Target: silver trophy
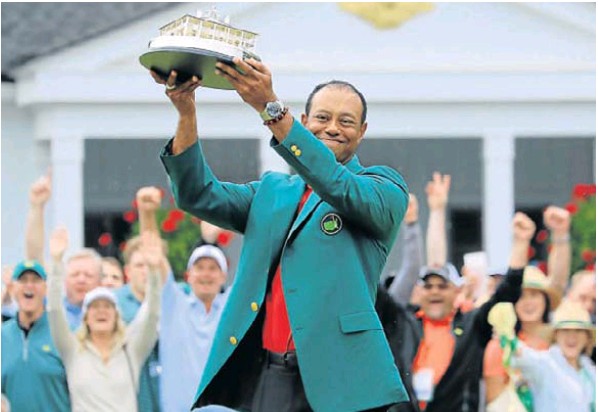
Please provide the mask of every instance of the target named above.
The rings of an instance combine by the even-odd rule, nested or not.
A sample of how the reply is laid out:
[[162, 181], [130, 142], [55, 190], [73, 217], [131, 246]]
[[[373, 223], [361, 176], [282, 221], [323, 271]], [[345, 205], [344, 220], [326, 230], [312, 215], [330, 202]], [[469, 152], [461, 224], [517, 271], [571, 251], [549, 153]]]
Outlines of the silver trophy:
[[202, 86], [211, 88], [233, 90], [234, 88], [228, 80], [215, 74], [215, 64], [219, 61], [237, 67], [231, 62], [235, 56], [244, 59], [252, 58], [261, 60], [254, 52], [258, 34], [231, 26], [228, 17], [221, 19], [214, 7], [211, 11], [203, 13], [199, 10], [196, 17], [188, 14], [167, 24], [159, 29], [160, 35], [149, 42], [149, 50], [140, 57], [140, 63], [145, 67], [154, 71], [166, 79], [172, 70], [177, 71], [177, 84], [185, 82], [195, 75], [202, 79]]

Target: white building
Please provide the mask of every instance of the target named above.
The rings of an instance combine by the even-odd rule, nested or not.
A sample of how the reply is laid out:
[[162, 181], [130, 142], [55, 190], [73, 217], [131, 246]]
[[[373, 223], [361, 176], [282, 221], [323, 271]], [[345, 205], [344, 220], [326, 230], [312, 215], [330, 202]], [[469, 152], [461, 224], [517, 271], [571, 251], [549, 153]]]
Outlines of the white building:
[[[260, 33], [257, 52], [273, 71], [275, 91], [298, 116], [311, 89], [318, 83], [334, 78], [352, 81], [367, 97], [369, 129], [359, 153], [363, 164], [386, 163], [402, 171], [412, 191], [420, 198], [423, 223], [427, 217], [423, 187], [435, 169], [454, 176], [450, 202], [452, 257], [483, 247], [494, 265], [506, 264], [510, 245], [510, 221], [516, 207], [536, 216], [547, 203], [565, 204], [574, 183], [595, 181], [595, 62], [595, 3], [434, 3], [432, 9], [409, 18], [400, 26], [383, 30], [334, 3], [220, 3], [217, 8], [239, 27]], [[138, 62], [138, 56], [147, 50], [147, 43], [165, 23], [210, 4], [186, 3], [159, 9], [146, 17], [12, 67], [7, 75], [15, 81], [2, 83], [2, 263], [12, 263], [22, 258], [28, 186], [50, 166], [53, 172], [54, 192], [47, 219], [48, 228], [64, 222], [71, 232], [73, 247], [83, 246], [86, 220], [89, 245], [94, 246], [97, 226], [128, 209], [136, 189], [143, 184], [167, 184], [158, 157], [158, 148], [175, 132], [176, 114], [163, 92]], [[268, 147], [268, 131], [257, 116], [233, 91], [207, 90], [198, 91], [199, 127], [216, 172], [221, 178], [253, 179], [266, 170], [287, 170], [286, 164]], [[3, 66], [5, 45], [4, 21], [11, 9], [3, 4]], [[90, 4], [80, 3], [72, 6], [84, 9]], [[397, 11], [390, 7], [385, 17]]]

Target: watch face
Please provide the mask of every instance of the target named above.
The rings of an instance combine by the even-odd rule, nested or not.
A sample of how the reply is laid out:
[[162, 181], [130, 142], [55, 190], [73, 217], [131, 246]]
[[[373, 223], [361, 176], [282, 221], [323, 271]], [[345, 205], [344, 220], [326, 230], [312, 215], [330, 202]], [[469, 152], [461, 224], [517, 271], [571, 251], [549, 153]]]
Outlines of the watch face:
[[275, 118], [281, 114], [283, 110], [283, 108], [280, 102], [268, 102], [266, 106], [266, 111], [269, 116], [273, 118]]

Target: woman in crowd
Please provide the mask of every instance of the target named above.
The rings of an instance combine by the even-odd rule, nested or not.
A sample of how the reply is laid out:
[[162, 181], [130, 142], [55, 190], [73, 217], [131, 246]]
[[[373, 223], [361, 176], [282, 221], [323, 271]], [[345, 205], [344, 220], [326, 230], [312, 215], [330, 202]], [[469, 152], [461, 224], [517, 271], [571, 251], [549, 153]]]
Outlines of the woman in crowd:
[[[539, 350], [547, 350], [550, 342], [549, 314], [551, 306], [557, 306], [560, 297], [550, 286], [548, 278], [538, 269], [532, 266], [527, 266], [524, 272], [521, 296], [515, 305], [515, 310], [517, 317], [516, 331], [518, 338], [532, 348]], [[509, 410], [508, 407], [518, 402], [512, 391], [507, 390], [511, 383], [519, 387], [525, 385], [517, 371], [508, 371], [503, 365], [503, 353], [498, 338], [494, 338], [488, 343], [484, 356], [484, 379], [486, 390], [487, 412], [503, 412]], [[512, 378], [516, 382], [510, 382]]]
[[587, 311], [577, 303], [565, 301], [554, 313], [553, 328], [554, 328], [553, 343], [547, 351], [538, 351], [521, 342], [517, 343], [512, 361], [512, 365], [520, 369], [524, 377], [528, 380], [534, 400], [534, 410], [545, 412], [556, 412], [560, 411], [577, 412], [595, 412], [596, 389], [595, 366], [588, 356], [595, 344], [595, 329]]
[[65, 365], [73, 411], [137, 411], [136, 395], [138, 387], [140, 369], [156, 342], [160, 307], [160, 270], [164, 259], [159, 236], [148, 233], [143, 235], [144, 256], [150, 268], [148, 279], [148, 291], [143, 305], [135, 319], [128, 327], [124, 326], [116, 306], [116, 298], [108, 288], [100, 287], [92, 290], [85, 297], [83, 305], [83, 324], [76, 334], [71, 334], [61, 303], [61, 296], [64, 274], [63, 256], [68, 244], [66, 229], [57, 229], [52, 235], [50, 241], [50, 252], [53, 262], [48, 291], [49, 321], [53, 339]]

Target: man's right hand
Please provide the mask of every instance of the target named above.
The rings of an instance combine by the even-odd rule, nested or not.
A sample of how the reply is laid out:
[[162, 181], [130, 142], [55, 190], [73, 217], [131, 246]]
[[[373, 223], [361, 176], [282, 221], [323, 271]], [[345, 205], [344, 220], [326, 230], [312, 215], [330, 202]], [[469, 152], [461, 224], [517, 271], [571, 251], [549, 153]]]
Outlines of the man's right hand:
[[48, 174], [41, 177], [30, 187], [29, 196], [30, 204], [34, 206], [44, 206], [50, 198], [51, 194], [52, 185], [51, 176], [49, 172]]
[[166, 89], [165, 92], [181, 116], [195, 116], [195, 90], [201, 86], [201, 80], [196, 76], [194, 76], [189, 80], [179, 85], [176, 85], [177, 72], [173, 70], [165, 81], [162, 77], [152, 70], [150, 70], [150, 74], [156, 83], [164, 85]]
[[139, 189], [136, 195], [136, 199], [138, 210], [141, 212], [155, 212], [160, 208], [162, 195], [160, 190], [158, 188], [151, 186], [143, 187]]

